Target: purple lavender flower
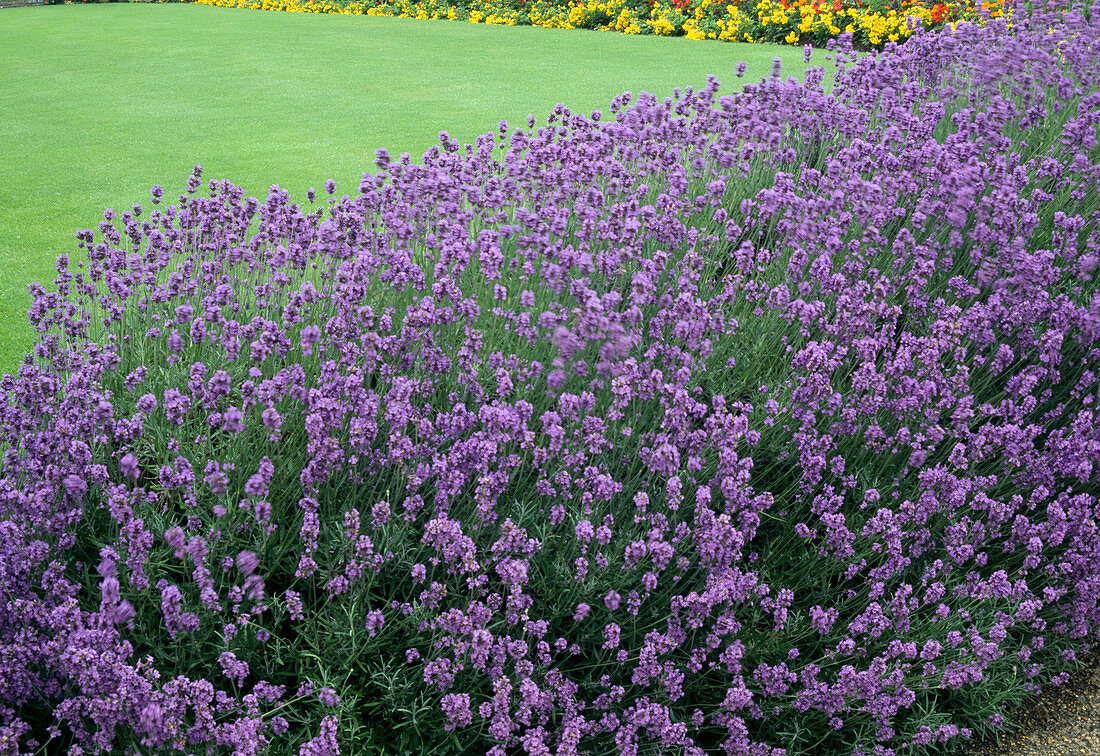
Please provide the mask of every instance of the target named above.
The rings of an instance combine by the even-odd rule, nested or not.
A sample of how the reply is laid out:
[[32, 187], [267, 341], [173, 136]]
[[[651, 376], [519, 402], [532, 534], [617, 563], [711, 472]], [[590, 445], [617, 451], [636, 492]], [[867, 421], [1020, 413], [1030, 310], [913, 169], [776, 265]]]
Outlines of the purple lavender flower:
[[[230, 746], [243, 754], [301, 746], [303, 753], [338, 753], [338, 719], [312, 707], [359, 706], [328, 688], [283, 698], [297, 683], [275, 656], [296, 654], [294, 675], [331, 680], [336, 662], [315, 649], [387, 641], [403, 659], [361, 652], [365, 679], [392, 683], [393, 711], [439, 690], [445, 732], [418, 732], [419, 747], [493, 753], [680, 750], [775, 754], [793, 726], [821, 743], [882, 754], [966, 736], [978, 718], [957, 706], [922, 719], [922, 690], [972, 697], [1016, 668], [1021, 693], [1058, 681], [1100, 622], [1085, 587], [1097, 580], [1094, 491], [1100, 316], [1094, 186], [1096, 26], [1079, 14], [1038, 10], [1034, 18], [957, 25], [863, 56], [864, 38], [845, 34], [831, 46], [837, 75], [827, 93], [819, 67], [799, 82], [774, 75], [721, 97], [717, 80], [664, 97], [628, 92], [588, 116], [558, 106], [541, 129], [492, 131], [465, 147], [445, 132], [420, 163], [383, 152], [350, 198], [325, 181], [326, 208], [300, 207], [277, 185], [259, 200], [194, 171], [178, 204], [105, 213], [97, 229], [78, 232], [79, 256], [58, 258], [54, 291], [32, 284], [29, 317], [40, 339], [0, 401], [0, 586], [4, 592], [0, 737], [29, 739], [20, 716], [50, 712], [32, 731], [69, 732], [80, 749]], [[133, 655], [151, 628], [196, 650], [200, 664]], [[617, 621], [583, 622], [600, 599]], [[697, 684], [712, 669], [726, 685]]]
[[331, 688], [323, 687], [317, 691], [318, 698], [324, 706], [331, 708], [335, 708], [340, 703], [340, 698]]

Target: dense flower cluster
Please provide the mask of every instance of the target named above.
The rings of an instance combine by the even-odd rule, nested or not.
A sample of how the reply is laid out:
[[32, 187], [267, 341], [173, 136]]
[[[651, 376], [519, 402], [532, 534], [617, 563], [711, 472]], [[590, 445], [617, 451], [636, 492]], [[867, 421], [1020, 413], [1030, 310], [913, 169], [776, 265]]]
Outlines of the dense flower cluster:
[[1070, 11], [947, 29], [861, 57], [842, 34], [831, 94], [818, 67], [799, 82], [779, 74], [724, 96], [717, 81], [664, 98], [626, 93], [587, 117], [558, 106], [543, 126], [501, 127], [464, 147], [445, 133], [419, 164], [383, 153], [350, 197], [328, 182], [301, 207], [276, 186], [260, 201], [225, 181], [204, 182], [197, 166], [177, 204], [153, 197], [78, 234], [80, 255], [58, 257], [53, 290], [32, 284], [36, 351], [0, 383], [0, 740], [6, 752], [285, 753], [688, 754], [893, 756], [998, 728], [1025, 694], [1061, 680], [1100, 633], [1099, 372], [1100, 14]]
[[198, 4], [280, 11], [364, 15], [435, 20], [443, 19], [505, 25], [530, 25], [551, 28], [577, 28], [730, 41], [821, 45], [845, 32], [853, 34], [853, 44], [860, 49], [881, 49], [886, 42], [906, 40], [918, 28], [931, 29], [965, 20], [978, 22], [1011, 14], [1011, 0], [976, 2], [929, 3], [924, 0], [903, 0], [894, 7], [888, 2], [869, 0], [639, 0], [532, 0], [518, 3], [514, 0], [187, 0]]

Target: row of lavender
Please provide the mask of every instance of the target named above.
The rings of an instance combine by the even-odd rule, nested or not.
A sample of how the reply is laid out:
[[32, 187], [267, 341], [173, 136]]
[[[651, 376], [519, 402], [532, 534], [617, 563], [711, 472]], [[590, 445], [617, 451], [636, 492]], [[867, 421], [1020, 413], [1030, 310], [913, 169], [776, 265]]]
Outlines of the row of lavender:
[[949, 745], [999, 728], [1025, 694], [1062, 679], [1100, 632], [1100, 515], [1098, 398], [1100, 18], [1088, 10], [1053, 11], [915, 37], [903, 47], [861, 57], [840, 45], [831, 95], [816, 68], [800, 83], [779, 75], [720, 97], [717, 82], [667, 98], [618, 96], [609, 116], [554, 110], [545, 126], [486, 135], [465, 149], [445, 134], [419, 165], [382, 154], [355, 194], [298, 207], [276, 186], [263, 203], [194, 174], [178, 204], [106, 214], [98, 232], [81, 231], [79, 261], [59, 257], [55, 292], [32, 285], [38, 345], [15, 376], [4, 376], [0, 417], [0, 752], [159, 753], [819, 754], [893, 754]]

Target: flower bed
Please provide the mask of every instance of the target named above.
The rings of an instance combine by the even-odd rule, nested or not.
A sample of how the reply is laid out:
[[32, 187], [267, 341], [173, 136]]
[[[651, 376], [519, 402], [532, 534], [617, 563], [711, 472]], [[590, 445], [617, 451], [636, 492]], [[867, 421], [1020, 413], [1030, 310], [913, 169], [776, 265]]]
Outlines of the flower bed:
[[471, 0], [455, 2], [448, 0], [192, 0], [197, 3], [219, 6], [297, 12], [350, 14], [435, 20], [444, 19], [491, 24], [540, 26], [550, 28], [577, 28], [741, 42], [767, 42], [821, 46], [845, 32], [851, 33], [858, 49], [880, 49], [888, 42], [906, 40], [917, 28], [932, 29], [964, 20], [979, 21], [1012, 13], [1004, 1], [927, 4], [921, 0], [902, 0], [896, 4], [877, 0], [751, 0], [730, 3], [726, 0], [582, 0], [563, 1]]
[[420, 163], [383, 154], [350, 196], [330, 184], [300, 207], [276, 186], [262, 201], [195, 171], [177, 203], [165, 207], [163, 192], [78, 234], [80, 259], [59, 256], [53, 290], [31, 285], [38, 344], [16, 375], [3, 377], [0, 410], [0, 740], [8, 751], [279, 754], [876, 754], [914, 753], [999, 729], [1026, 694], [1063, 679], [1100, 632], [1100, 485], [1098, 228], [1100, 19], [1072, 12], [915, 35], [906, 46], [860, 57], [842, 36], [831, 95], [817, 67], [801, 83], [775, 75], [727, 96], [716, 82], [666, 98], [624, 92], [604, 113], [574, 114], [559, 105], [543, 125], [507, 126], [464, 147], [444, 133]]

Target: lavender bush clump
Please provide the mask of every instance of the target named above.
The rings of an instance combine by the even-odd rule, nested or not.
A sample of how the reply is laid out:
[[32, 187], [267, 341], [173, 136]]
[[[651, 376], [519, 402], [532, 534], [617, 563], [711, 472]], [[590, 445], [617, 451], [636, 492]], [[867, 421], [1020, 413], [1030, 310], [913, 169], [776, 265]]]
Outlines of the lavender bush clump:
[[80, 231], [80, 259], [58, 258], [54, 291], [31, 285], [37, 348], [3, 385], [0, 491], [0, 752], [283, 753], [689, 754], [897, 754], [939, 749], [998, 728], [1026, 694], [1063, 680], [1100, 633], [1099, 428], [1100, 216], [1100, 17], [1069, 8], [922, 35], [863, 57], [841, 39], [831, 95], [818, 68], [800, 82], [775, 75], [734, 95], [720, 95], [718, 82], [663, 99], [626, 93], [587, 117], [558, 106], [545, 126], [487, 134], [464, 148], [445, 133], [419, 164], [382, 153], [356, 193], [297, 205], [276, 186], [263, 202], [194, 172], [177, 204], [106, 212], [97, 232]]

